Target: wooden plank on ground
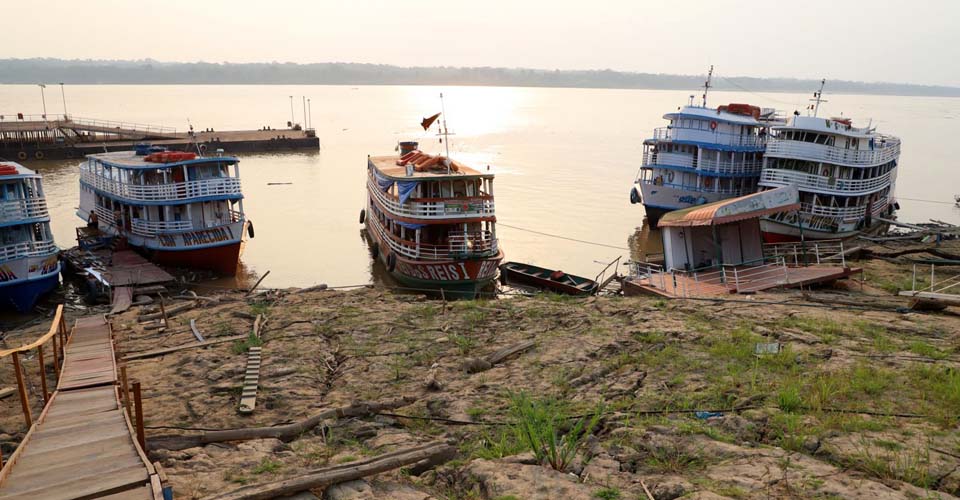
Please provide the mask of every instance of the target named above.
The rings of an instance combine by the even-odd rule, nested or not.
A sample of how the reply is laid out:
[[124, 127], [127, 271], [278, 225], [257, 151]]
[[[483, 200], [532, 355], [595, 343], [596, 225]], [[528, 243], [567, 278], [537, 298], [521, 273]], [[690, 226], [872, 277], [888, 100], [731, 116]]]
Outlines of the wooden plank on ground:
[[255, 408], [262, 358], [261, 360], [262, 350], [260, 346], [249, 348], [247, 364], [239, 407], [238, 411], [243, 414], [248, 414], [253, 412]]
[[6, 387], [1, 389], [0, 390], [0, 399], [4, 399], [4, 398], [8, 397], [16, 392], [16, 388], [12, 387]]
[[222, 343], [240, 340], [247, 338], [247, 335], [238, 335], [236, 336], [222, 337], [210, 340], [200, 343], [194, 343], [147, 351], [131, 354], [123, 357], [121, 361], [128, 361], [141, 359], [159, 356], [178, 351], [188, 349], [192, 349], [205, 347]]

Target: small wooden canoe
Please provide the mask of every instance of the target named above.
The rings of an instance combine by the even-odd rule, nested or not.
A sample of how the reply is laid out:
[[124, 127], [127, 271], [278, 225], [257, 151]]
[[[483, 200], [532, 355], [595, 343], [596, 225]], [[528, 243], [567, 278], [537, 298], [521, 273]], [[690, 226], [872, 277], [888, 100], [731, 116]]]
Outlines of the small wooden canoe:
[[582, 277], [568, 274], [558, 270], [553, 270], [516, 262], [508, 262], [500, 265], [501, 279], [505, 284], [516, 284], [532, 286], [542, 290], [547, 290], [563, 294], [583, 296], [595, 294], [599, 286], [596, 281]]

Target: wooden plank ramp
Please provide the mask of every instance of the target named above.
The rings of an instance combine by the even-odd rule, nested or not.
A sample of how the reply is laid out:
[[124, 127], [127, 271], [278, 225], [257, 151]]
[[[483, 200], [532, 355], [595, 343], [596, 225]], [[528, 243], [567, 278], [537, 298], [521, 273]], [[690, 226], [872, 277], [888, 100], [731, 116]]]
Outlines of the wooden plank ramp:
[[78, 318], [65, 351], [65, 359], [58, 387], [50, 401], [0, 473], [0, 499], [63, 499], [98, 498], [161, 499], [163, 493], [156, 488], [156, 472], [137, 443], [129, 417], [120, 402], [117, 386], [117, 372], [110, 326], [102, 316]]

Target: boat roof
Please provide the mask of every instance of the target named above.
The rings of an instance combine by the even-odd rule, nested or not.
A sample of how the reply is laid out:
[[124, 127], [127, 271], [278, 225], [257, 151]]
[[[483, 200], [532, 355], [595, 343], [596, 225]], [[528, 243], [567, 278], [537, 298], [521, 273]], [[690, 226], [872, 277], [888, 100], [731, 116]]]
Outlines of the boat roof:
[[846, 117], [827, 118], [795, 115], [784, 125], [772, 127], [775, 130], [801, 130], [840, 135], [859, 138], [882, 137], [891, 139], [895, 138], [877, 133], [872, 129], [865, 127], [855, 127], [847, 125], [837, 120], [851, 120]]
[[669, 212], [663, 215], [658, 223], [658, 227], [714, 226], [742, 220], [755, 218], [779, 212], [796, 210], [800, 208], [798, 189], [794, 184], [782, 187], [743, 196]]
[[114, 167], [132, 169], [155, 169], [168, 168], [173, 166], [199, 164], [206, 163], [227, 163], [231, 164], [240, 162], [237, 157], [229, 156], [222, 156], [204, 157], [198, 156], [194, 159], [166, 163], [152, 162], [148, 162], [144, 160], [145, 156], [138, 155], [133, 151], [119, 151], [117, 152], [100, 153], [87, 155], [87, 158], [94, 159], [104, 164]]
[[663, 115], [663, 118], [670, 120], [675, 120], [679, 118], [690, 118], [730, 123], [739, 125], [750, 126], [759, 126], [763, 124], [751, 116], [721, 111], [716, 108], [710, 108], [698, 106], [684, 106], [680, 110]]
[[425, 180], [474, 178], [493, 178], [494, 174], [490, 172], [481, 172], [456, 160], [451, 160], [456, 166], [458, 170], [447, 169], [442, 162], [447, 159], [440, 155], [424, 155], [420, 158], [425, 159], [439, 158], [441, 162], [438, 168], [421, 171], [414, 171], [411, 175], [407, 175], [407, 165], [399, 165], [400, 155], [378, 156], [368, 156], [368, 164], [377, 170], [383, 176], [396, 180]]
[[[16, 173], [0, 174], [0, 180], [10, 180], [22, 178], [39, 177], [41, 176], [34, 171], [29, 169], [18, 163], [10, 161], [0, 161], [0, 168], [6, 166], [13, 167], [16, 171]], [[2, 169], [1, 172], [9, 169]]]

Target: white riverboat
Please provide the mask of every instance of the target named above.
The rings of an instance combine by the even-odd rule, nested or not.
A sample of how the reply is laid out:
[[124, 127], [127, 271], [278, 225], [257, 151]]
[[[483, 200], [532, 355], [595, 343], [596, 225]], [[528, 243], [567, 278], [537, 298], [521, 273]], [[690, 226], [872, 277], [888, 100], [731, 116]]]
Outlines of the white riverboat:
[[149, 153], [142, 150], [88, 155], [87, 160], [80, 165], [80, 205], [77, 215], [88, 221], [95, 212], [97, 229], [109, 236], [122, 238], [158, 264], [216, 271], [220, 275], [230, 276], [235, 275], [245, 231], [252, 235], [252, 228], [244, 215], [238, 158], [229, 156], [198, 156], [192, 153], [157, 151]]
[[705, 83], [701, 105], [695, 105], [691, 95], [689, 104], [663, 116], [670, 123], [665, 127], [655, 129], [652, 137], [644, 141], [642, 164], [639, 177], [631, 191], [631, 202], [643, 204], [649, 222], [653, 225], [667, 212], [746, 195], [757, 191], [768, 128], [779, 123], [773, 109], [762, 109], [756, 106], [734, 103], [713, 108], [707, 106], [707, 94], [710, 87], [711, 68]]
[[761, 227], [765, 241], [772, 243], [808, 239], [827, 239], [848, 238], [861, 233], [874, 234], [885, 231], [888, 225], [879, 218], [892, 218], [898, 206], [895, 196], [895, 189], [901, 142], [899, 138], [878, 133], [872, 125], [857, 128], [849, 117], [822, 118], [818, 116], [823, 84], [815, 94], [809, 116], [801, 116], [797, 111], [785, 125], [773, 127], [766, 149], [760, 181], [762, 190], [794, 185], [799, 189], [801, 207], [799, 211], [778, 213], [761, 219]]
[[22, 312], [29, 311], [41, 296], [51, 291], [59, 282], [60, 263], [58, 258], [59, 250], [55, 243], [50, 227], [50, 217], [40, 175], [16, 163], [0, 161], [0, 308], [13, 308]]

